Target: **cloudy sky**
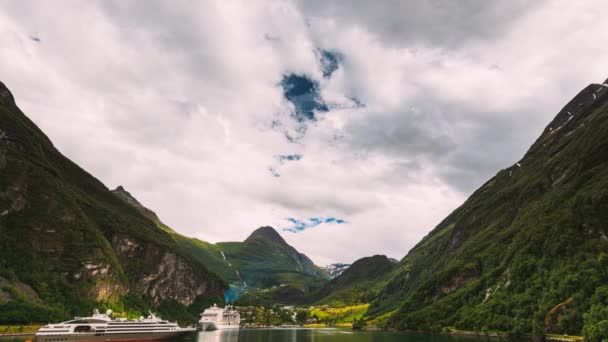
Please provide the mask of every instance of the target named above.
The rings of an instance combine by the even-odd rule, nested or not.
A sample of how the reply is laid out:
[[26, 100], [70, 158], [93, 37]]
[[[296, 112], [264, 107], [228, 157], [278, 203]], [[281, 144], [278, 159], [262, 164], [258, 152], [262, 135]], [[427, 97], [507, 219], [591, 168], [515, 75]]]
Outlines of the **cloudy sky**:
[[212, 242], [244, 239], [256, 226], [273, 225], [289, 242], [320, 265], [336, 262], [351, 262], [362, 256], [381, 253], [398, 259], [484, 182], [500, 170], [515, 163], [563, 105], [588, 83], [603, 81], [608, 74], [608, 1], [453, 1], [449, 0], [407, 1], [46, 1], [0, 0], [0, 79], [12, 90], [21, 109], [45, 131], [62, 152], [112, 188], [122, 185], [178, 232]]

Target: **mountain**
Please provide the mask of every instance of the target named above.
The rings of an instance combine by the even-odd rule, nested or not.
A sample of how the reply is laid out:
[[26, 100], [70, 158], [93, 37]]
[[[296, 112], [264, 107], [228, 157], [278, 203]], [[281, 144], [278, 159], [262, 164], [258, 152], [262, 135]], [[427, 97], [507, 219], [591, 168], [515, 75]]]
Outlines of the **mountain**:
[[[159, 227], [169, 233], [183, 250], [204, 265], [212, 272], [218, 275], [236, 291], [231, 291], [229, 300], [235, 300], [248, 289], [256, 293], [256, 288], [263, 292], [267, 298], [270, 294], [270, 301], [283, 300], [289, 301], [296, 297], [309, 293], [310, 290], [327, 281], [328, 276], [323, 270], [319, 268], [305, 255], [300, 253], [286, 242], [273, 227], [263, 227], [256, 229], [244, 242], [223, 242], [212, 244], [196, 239], [183, 236], [175, 232], [159, 220], [157, 215], [138, 201], [120, 185], [118, 188], [112, 191], [115, 195], [147, 217], [156, 221]], [[273, 291], [269, 292], [269, 288], [274, 287]]]
[[345, 270], [352, 265], [350, 264], [339, 263], [336, 263], [323, 267], [323, 270], [328, 274], [329, 274], [332, 279], [338, 276]]
[[608, 157], [608, 84], [590, 84], [571, 100], [545, 129], [521, 160], [498, 173], [470, 196], [465, 203], [449, 215], [402, 259], [368, 312], [369, 318], [389, 317], [385, 322], [385, 326], [400, 329], [439, 329], [445, 327], [482, 331], [510, 331], [514, 334], [529, 333], [538, 336], [545, 332], [575, 334], [585, 333], [590, 340], [596, 340], [600, 331], [608, 332], [608, 285]]
[[4, 84], [0, 83], [0, 285], [0, 322], [40, 322], [55, 321], [88, 313], [96, 306], [111, 307], [119, 311], [144, 312], [151, 307], [171, 316], [170, 312], [180, 312], [175, 318], [196, 318], [197, 312], [205, 301], [216, 301], [223, 297], [227, 284], [207, 268], [189, 247], [182, 245], [180, 235], [161, 228], [157, 215], [141, 206], [123, 187], [112, 192], [98, 180], [62, 155], [43, 132], [20, 111], [11, 93]]
[[395, 267], [397, 265], [384, 255], [374, 255], [376, 256], [362, 258], [356, 261], [339, 275], [323, 286], [319, 291], [314, 294], [314, 301], [336, 307], [368, 303], [376, 296], [379, 290], [381, 290], [386, 278]]
[[262, 227], [257, 229], [243, 242], [225, 242], [216, 244], [221, 247], [228, 261], [239, 271], [242, 278], [246, 283], [248, 287], [268, 287], [286, 284], [293, 285], [303, 290], [314, 284], [317, 284], [319, 280], [326, 281], [329, 277], [305, 255], [300, 253], [286, 242], [273, 227]]
[[160, 223], [160, 219], [158, 217], [155, 212], [145, 207], [134, 197], [129, 192], [125, 190], [123, 186], [118, 186], [117, 188], [110, 191], [115, 195], [126, 203], [134, 208], [144, 216], [150, 220], [156, 223]]
[[206, 266], [209, 270], [218, 275], [227, 283], [238, 287], [265, 288], [283, 284], [295, 287], [307, 292], [310, 284], [317, 284], [319, 279], [325, 282], [328, 276], [305, 255], [300, 253], [286, 242], [273, 227], [263, 227], [256, 229], [244, 242], [222, 242], [213, 244], [180, 235], [160, 221], [155, 213], [141, 204], [124, 187], [120, 186], [111, 192], [145, 216], [156, 222], [160, 228], [169, 233], [182, 249], [188, 254]]
[[181, 249], [202, 264], [212, 272], [216, 274], [228, 284], [241, 284], [242, 282], [238, 273], [225, 258], [222, 253], [222, 249], [218, 246], [198, 239], [184, 236], [176, 232], [166, 225], [160, 220], [155, 212], [141, 204], [137, 199], [122, 186], [118, 186], [117, 188], [110, 191], [120, 199], [157, 224], [159, 228], [170, 234]]

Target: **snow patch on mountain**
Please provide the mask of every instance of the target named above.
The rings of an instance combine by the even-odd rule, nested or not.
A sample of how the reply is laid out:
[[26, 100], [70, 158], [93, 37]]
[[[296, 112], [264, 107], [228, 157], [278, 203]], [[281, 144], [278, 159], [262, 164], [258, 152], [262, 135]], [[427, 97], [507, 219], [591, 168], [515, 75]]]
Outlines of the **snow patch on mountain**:
[[334, 278], [338, 276], [344, 272], [351, 264], [337, 263], [335, 263], [330, 265], [323, 267], [323, 270], [328, 273], [331, 277], [332, 278]]

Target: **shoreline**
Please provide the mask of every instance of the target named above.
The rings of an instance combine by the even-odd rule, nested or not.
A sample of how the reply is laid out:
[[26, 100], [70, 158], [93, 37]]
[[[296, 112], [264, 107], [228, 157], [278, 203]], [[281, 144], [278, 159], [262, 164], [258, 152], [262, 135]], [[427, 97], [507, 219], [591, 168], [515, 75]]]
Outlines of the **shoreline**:
[[[480, 338], [505, 339], [509, 339], [508, 333], [490, 332], [485, 333], [474, 331], [449, 331], [427, 332], [412, 330], [381, 329], [380, 327], [370, 326], [362, 329], [362, 331], [381, 331], [400, 332], [416, 334], [454, 336], [460, 336]], [[269, 326], [244, 326], [243, 329], [257, 329], [280, 328], [296, 328], [313, 329], [336, 328], [349, 328], [351, 324], [337, 325], [331, 326], [323, 324], [308, 324], [304, 325]], [[4, 326], [8, 330], [12, 328], [23, 328], [27, 331], [19, 332], [14, 332], [0, 333], [0, 338], [21, 337], [35, 336], [36, 331], [41, 327], [37, 325], [27, 326], [14, 325], [16, 326]], [[544, 341], [557, 342], [585, 342], [584, 337], [580, 336], [551, 334], [547, 334], [544, 338]], [[524, 336], [525, 339], [534, 340], [532, 336]]]
[[0, 325], [0, 338], [16, 337], [20, 337], [35, 336], [36, 332], [44, 325], [36, 324], [32, 324], [30, 325]]
[[[385, 331], [413, 333], [414, 334], [424, 334], [452, 336], [460, 336], [481, 338], [504, 339], [510, 339], [510, 338], [507, 332], [502, 333], [498, 332], [486, 332], [488, 333], [473, 331], [448, 331], [426, 332], [414, 330], [401, 330], [389, 329]], [[585, 341], [583, 336], [548, 334], [544, 336], [544, 341], [557, 342], [583, 342]], [[362, 329], [364, 331], [383, 331], [384, 329], [377, 327], [367, 327]], [[522, 339], [535, 340], [535, 338], [531, 336], [523, 336]]]

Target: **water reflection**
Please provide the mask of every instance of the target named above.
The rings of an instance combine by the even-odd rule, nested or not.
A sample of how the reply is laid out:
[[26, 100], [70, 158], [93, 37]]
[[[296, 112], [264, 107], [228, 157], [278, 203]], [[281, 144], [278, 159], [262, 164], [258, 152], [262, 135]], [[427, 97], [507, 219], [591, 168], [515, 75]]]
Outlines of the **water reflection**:
[[229, 330], [220, 330], [200, 332], [198, 334], [198, 338], [197, 342], [235, 342], [239, 341], [239, 330], [231, 329]]
[[[208, 331], [189, 334], [173, 340], [168, 340], [164, 342], [286, 342], [480, 342], [486, 340], [482, 338], [416, 334], [376, 331], [371, 331], [355, 332], [350, 329], [318, 328], [314, 329], [298, 328], [271, 328], [267, 329], [256, 329], [224, 330]], [[0, 342], [25, 342], [29, 337], [16, 337], [4, 338], [0, 337]]]
[[239, 331], [218, 331], [200, 332], [197, 337], [197, 342], [306, 342], [477, 342], [485, 340], [472, 337], [463, 337], [436, 335], [429, 335], [400, 333], [380, 331], [371, 331], [355, 332], [350, 329], [318, 328], [314, 329], [298, 328], [272, 328], [268, 329], [242, 329]]

